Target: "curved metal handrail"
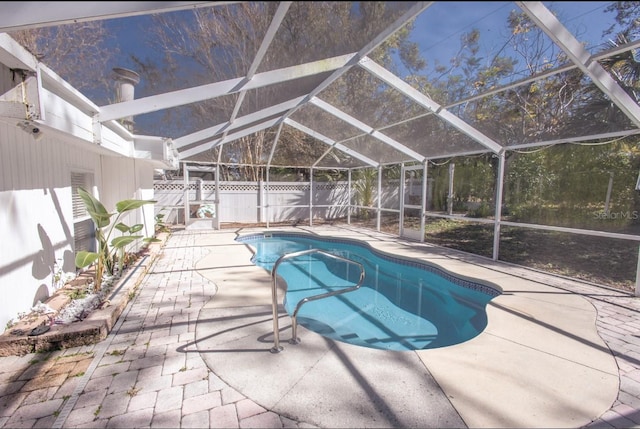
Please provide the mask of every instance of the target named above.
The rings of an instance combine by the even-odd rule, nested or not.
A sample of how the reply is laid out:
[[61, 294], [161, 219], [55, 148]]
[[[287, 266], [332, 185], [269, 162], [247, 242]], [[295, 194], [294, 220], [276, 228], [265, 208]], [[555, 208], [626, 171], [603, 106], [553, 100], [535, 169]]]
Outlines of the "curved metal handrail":
[[289, 253], [281, 256], [275, 263], [271, 271], [272, 279], [272, 300], [274, 345], [271, 350], [272, 353], [277, 353], [283, 350], [279, 343], [279, 333], [277, 303], [277, 269], [281, 263], [288, 259], [314, 253], [319, 253], [332, 258], [344, 261], [344, 262], [354, 264], [358, 266], [360, 270], [360, 277], [358, 283], [354, 286], [347, 287], [347, 288], [308, 297], [304, 298], [298, 302], [292, 316], [292, 338], [290, 342], [294, 344], [299, 342], [297, 335], [297, 314], [301, 307], [307, 302], [322, 299], [356, 290], [360, 288], [364, 280], [365, 273], [364, 268], [361, 263], [318, 249], [311, 249]]

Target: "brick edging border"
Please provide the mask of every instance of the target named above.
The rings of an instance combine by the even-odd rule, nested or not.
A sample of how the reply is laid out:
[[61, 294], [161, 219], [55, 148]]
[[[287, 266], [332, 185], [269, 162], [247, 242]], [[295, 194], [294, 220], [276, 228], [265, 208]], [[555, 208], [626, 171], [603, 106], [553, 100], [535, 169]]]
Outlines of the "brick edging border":
[[[160, 253], [171, 233], [161, 233], [156, 235], [160, 242], [149, 243], [139, 261], [121, 278], [115, 284], [109, 299], [101, 308], [94, 310], [82, 321], [58, 325], [54, 323], [46, 333], [34, 336], [24, 335], [14, 335], [8, 330], [0, 336], [0, 357], [15, 356], [21, 356], [31, 353], [51, 351], [86, 345], [95, 344], [105, 339], [112, 329], [129, 302], [133, 297], [131, 293], [136, 290]], [[48, 316], [39, 316], [35, 324], [31, 324], [32, 328], [48, 322]], [[67, 301], [58, 299], [59, 305], [58, 312]], [[50, 299], [54, 299], [55, 293]]]

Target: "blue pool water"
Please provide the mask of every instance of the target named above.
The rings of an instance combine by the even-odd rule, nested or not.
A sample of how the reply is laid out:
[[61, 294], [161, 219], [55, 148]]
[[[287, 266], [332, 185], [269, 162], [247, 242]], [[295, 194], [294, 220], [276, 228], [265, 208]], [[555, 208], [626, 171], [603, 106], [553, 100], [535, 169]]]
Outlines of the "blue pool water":
[[[436, 348], [457, 344], [473, 338], [483, 331], [487, 324], [486, 305], [492, 298], [500, 294], [499, 290], [488, 285], [458, 278], [439, 268], [422, 262], [400, 258], [375, 250], [365, 243], [352, 240], [312, 236], [308, 234], [274, 233], [244, 235], [236, 240], [254, 247], [255, 252], [252, 262], [270, 272], [278, 259], [284, 254], [311, 249], [319, 249], [358, 262], [364, 267], [365, 277], [361, 289], [305, 303], [299, 311], [297, 318], [299, 324], [322, 335], [339, 341], [371, 348], [402, 351]], [[278, 266], [278, 275], [288, 284], [283, 305], [290, 316], [294, 313], [297, 303], [303, 298], [354, 285], [359, 281], [360, 271], [357, 266], [316, 252], [286, 260]]]

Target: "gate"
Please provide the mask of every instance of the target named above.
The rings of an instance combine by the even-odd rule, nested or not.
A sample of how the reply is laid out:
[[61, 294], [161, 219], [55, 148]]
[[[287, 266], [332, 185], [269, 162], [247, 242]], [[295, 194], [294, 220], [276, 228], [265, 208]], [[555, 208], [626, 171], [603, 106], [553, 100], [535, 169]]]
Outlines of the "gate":
[[[218, 171], [215, 166], [192, 165], [184, 164], [183, 168], [184, 188], [184, 212], [185, 228], [197, 226], [207, 228], [219, 229], [219, 200]], [[203, 189], [203, 180], [198, 177], [196, 180], [197, 185], [193, 199], [189, 187], [189, 176], [190, 172], [208, 172], [214, 175], [216, 185], [214, 194], [208, 197]]]

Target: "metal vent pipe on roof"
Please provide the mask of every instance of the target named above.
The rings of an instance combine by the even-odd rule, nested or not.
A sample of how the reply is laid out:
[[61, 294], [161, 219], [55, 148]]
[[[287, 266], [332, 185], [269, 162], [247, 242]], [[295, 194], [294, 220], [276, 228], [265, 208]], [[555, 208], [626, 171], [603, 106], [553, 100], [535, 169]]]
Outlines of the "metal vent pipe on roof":
[[[119, 102], [132, 101], [134, 98], [134, 86], [139, 83], [140, 77], [138, 73], [128, 69], [116, 67], [112, 69], [115, 74], [116, 85], [116, 101]], [[134, 122], [132, 116], [122, 118], [122, 123], [129, 131], [133, 131]]]

